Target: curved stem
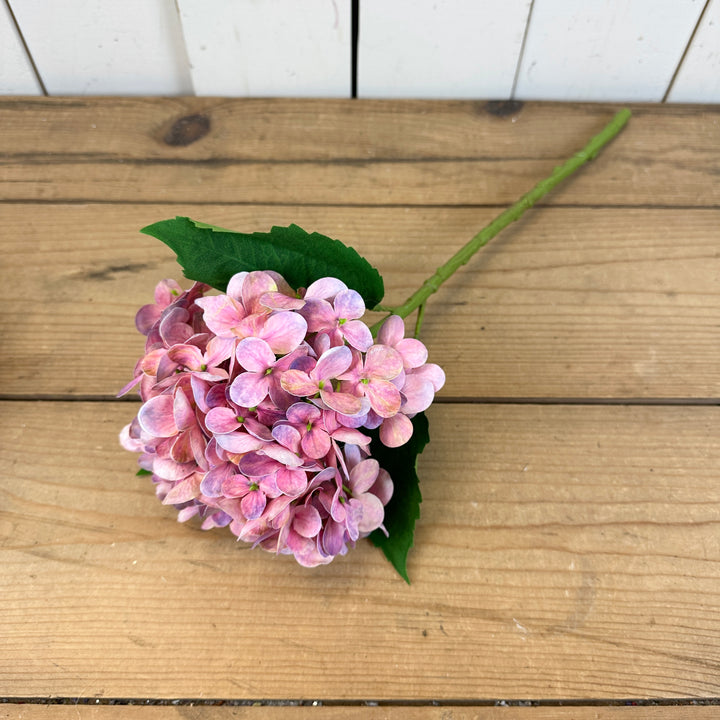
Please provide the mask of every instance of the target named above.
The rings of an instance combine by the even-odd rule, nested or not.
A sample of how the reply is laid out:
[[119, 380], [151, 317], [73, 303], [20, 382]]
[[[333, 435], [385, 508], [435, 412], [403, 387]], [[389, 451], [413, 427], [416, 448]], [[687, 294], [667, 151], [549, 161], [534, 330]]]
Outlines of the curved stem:
[[[473, 255], [508, 225], [517, 220], [546, 194], [561, 182], [598, 154], [602, 148], [620, 132], [630, 118], [631, 112], [626, 108], [617, 113], [604, 129], [590, 140], [585, 147], [570, 158], [562, 165], [555, 168], [551, 175], [538, 183], [533, 188], [481, 230], [462, 248], [425, 281], [420, 288], [401, 305], [394, 308], [392, 313], [404, 318], [417, 308], [423, 305], [426, 301], [455, 271], [468, 262]], [[371, 330], [374, 336], [386, 318], [372, 326]]]

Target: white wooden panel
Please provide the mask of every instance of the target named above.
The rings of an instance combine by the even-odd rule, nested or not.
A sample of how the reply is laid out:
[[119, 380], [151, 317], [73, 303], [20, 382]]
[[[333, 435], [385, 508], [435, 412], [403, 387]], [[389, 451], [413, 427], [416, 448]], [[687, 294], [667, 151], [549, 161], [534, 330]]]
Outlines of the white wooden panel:
[[358, 97], [470, 98], [504, 99], [510, 97], [530, 6], [529, 0], [361, 0], [360, 11], [358, 61]]
[[106, 94], [129, 95], [156, 94], [172, 95], [193, 93], [176, 10], [171, 0], [11, 0], [11, 6], [49, 95], [86, 94]]
[[197, 95], [242, 96], [349, 97], [351, 85], [351, 23], [350, 0], [194, 0], [177, 0], [195, 89]]
[[720, 103], [720, 0], [711, 0], [679, 71], [668, 97], [669, 102], [691, 102]]
[[24, 95], [38, 95], [42, 92], [7, 6], [4, 1], [0, 0], [0, 94], [5, 95], [15, 94]]
[[565, 0], [535, 0], [517, 84], [516, 97], [520, 99], [611, 101], [661, 101], [699, 17], [705, 0], [586, 0], [582, 2], [569, 2]]

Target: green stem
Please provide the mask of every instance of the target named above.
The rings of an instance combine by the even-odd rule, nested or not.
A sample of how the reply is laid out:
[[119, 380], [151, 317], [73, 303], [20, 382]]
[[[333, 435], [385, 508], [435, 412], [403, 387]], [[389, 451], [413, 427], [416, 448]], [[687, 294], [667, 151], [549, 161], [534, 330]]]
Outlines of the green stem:
[[426, 304], [419, 305], [416, 321], [414, 333], [414, 337], [417, 339], [419, 335], [422, 322], [424, 315]]
[[[591, 139], [583, 149], [576, 153], [562, 165], [555, 168], [552, 174], [543, 180], [481, 230], [462, 248], [425, 281], [420, 288], [401, 305], [394, 308], [392, 313], [404, 318], [417, 308], [423, 305], [426, 301], [452, 274], [469, 261], [472, 256], [507, 226], [518, 219], [547, 193], [599, 153], [601, 149], [621, 131], [631, 116], [630, 109], [624, 109], [617, 113], [608, 125], [598, 134]], [[385, 318], [371, 327], [372, 334], [376, 335]]]

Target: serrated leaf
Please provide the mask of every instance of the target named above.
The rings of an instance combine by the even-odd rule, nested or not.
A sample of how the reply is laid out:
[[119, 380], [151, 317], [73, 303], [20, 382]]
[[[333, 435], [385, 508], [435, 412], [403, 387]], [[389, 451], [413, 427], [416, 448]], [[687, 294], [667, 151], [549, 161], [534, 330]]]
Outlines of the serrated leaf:
[[381, 301], [384, 294], [384, 284], [379, 272], [353, 249], [338, 241], [317, 233], [309, 233], [294, 224], [287, 227], [273, 227], [269, 233], [256, 232], [249, 234], [231, 231], [182, 217], [178, 217], [150, 225], [142, 229], [143, 233], [153, 236], [165, 243], [175, 252], [186, 277], [225, 291], [229, 280], [237, 271], [272, 270], [281, 274], [293, 288], [307, 287], [316, 280], [328, 276], [339, 278], [363, 297], [367, 308], [373, 308]]
[[407, 571], [407, 555], [413, 545], [415, 523], [420, 515], [420, 504], [422, 500], [417, 472], [417, 458], [430, 440], [428, 422], [424, 413], [420, 412], [412, 418], [413, 434], [408, 443], [397, 448], [389, 448], [382, 444], [377, 429], [368, 433], [372, 438], [370, 449], [371, 454], [390, 475], [393, 481], [394, 488], [393, 495], [385, 510], [384, 526], [388, 532], [387, 536], [380, 530], [375, 530], [369, 537], [373, 544], [381, 548], [387, 558], [406, 582], [410, 583]]

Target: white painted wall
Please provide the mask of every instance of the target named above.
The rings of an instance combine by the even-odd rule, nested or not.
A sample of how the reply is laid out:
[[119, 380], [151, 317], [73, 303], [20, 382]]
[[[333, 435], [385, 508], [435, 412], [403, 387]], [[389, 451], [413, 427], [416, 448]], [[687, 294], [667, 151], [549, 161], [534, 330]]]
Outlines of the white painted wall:
[[[720, 0], [360, 0], [357, 88], [359, 97], [389, 97], [627, 101], [720, 102]], [[49, 95], [176, 95], [349, 97], [351, 93], [351, 0], [13, 0], [0, 0], [0, 94], [42, 94], [44, 85]]]

